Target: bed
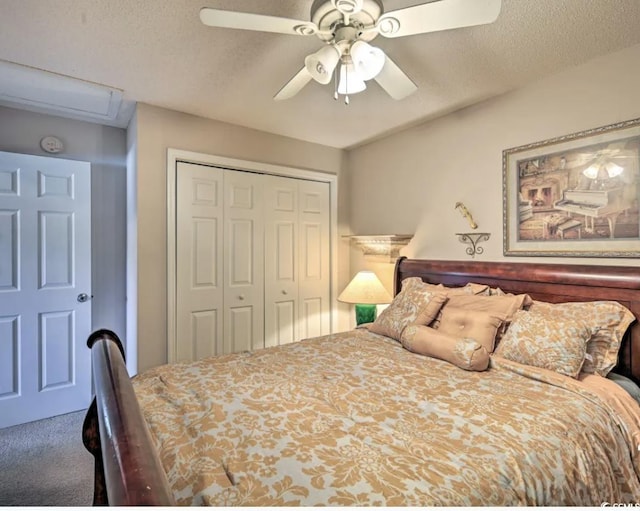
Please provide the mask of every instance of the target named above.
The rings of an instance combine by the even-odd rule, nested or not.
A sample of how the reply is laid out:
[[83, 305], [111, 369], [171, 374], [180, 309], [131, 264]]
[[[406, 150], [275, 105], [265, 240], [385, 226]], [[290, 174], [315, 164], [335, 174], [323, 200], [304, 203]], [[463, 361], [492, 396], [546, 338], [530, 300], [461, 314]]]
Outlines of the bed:
[[[96, 459], [94, 504], [254, 506], [314, 505], [457, 506], [482, 505], [592, 505], [640, 502], [640, 406], [618, 383], [599, 374], [600, 349], [588, 352], [605, 333], [618, 337], [619, 345], [606, 353], [606, 369], [636, 384], [640, 379], [640, 271], [634, 267], [415, 260], [400, 258], [395, 269], [396, 298], [379, 324], [278, 347], [153, 368], [130, 380], [124, 367], [122, 346], [114, 332], [99, 330], [90, 337], [96, 397], [85, 418], [82, 441]], [[545, 353], [551, 366], [529, 364], [522, 339], [531, 334], [531, 324], [539, 341], [568, 331], [573, 344], [556, 352], [554, 343]], [[431, 304], [416, 311], [419, 319], [396, 334], [388, 321], [403, 303], [406, 307], [414, 285]], [[508, 320], [496, 312], [458, 315], [475, 303], [520, 303]], [[473, 337], [458, 335], [447, 354], [439, 352], [452, 336], [450, 328], [476, 327], [481, 318], [483, 333]], [[500, 339], [497, 347], [476, 342], [487, 330]], [[616, 328], [607, 327], [616, 310]], [[604, 327], [586, 327], [596, 319]], [[543, 330], [552, 323], [561, 330]]]

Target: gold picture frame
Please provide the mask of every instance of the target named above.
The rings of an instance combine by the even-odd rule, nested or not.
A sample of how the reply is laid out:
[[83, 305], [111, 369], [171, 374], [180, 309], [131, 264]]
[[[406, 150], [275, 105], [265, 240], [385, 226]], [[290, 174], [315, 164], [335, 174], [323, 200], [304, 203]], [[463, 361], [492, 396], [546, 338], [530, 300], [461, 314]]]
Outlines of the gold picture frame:
[[639, 205], [640, 201], [640, 118], [503, 150], [503, 252], [505, 256], [613, 257], [640, 257]]

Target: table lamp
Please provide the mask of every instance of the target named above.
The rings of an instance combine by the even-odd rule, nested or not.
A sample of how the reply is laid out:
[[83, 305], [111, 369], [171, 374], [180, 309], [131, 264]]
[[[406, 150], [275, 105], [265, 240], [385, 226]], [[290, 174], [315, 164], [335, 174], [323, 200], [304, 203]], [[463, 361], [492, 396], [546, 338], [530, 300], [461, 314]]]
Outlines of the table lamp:
[[373, 322], [376, 317], [377, 312], [376, 304], [389, 304], [392, 300], [391, 296], [384, 287], [374, 272], [370, 271], [360, 271], [354, 277], [348, 285], [338, 297], [339, 302], [355, 304], [356, 322], [357, 325]]

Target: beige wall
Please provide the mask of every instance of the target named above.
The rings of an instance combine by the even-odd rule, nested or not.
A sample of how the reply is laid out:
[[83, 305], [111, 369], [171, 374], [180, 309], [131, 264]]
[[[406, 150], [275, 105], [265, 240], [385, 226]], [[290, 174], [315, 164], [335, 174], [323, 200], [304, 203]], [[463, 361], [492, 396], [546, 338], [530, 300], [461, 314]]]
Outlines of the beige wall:
[[[132, 189], [131, 208], [137, 210], [137, 218], [130, 216], [130, 230], [137, 230], [137, 266], [130, 264], [128, 269], [129, 289], [128, 300], [137, 303], [137, 344], [138, 371], [167, 362], [166, 310], [167, 306], [166, 283], [166, 181], [167, 149], [171, 148], [208, 154], [338, 174], [338, 215], [339, 235], [348, 227], [347, 182], [341, 172], [344, 164], [344, 151], [189, 115], [140, 103], [129, 131], [129, 151], [135, 153], [135, 163], [130, 165], [129, 172], [134, 178], [136, 189]], [[339, 286], [343, 286], [348, 278], [348, 246], [341, 242], [339, 248], [338, 274]]]
[[[593, 61], [531, 84], [527, 87], [350, 151], [348, 155], [348, 166], [351, 182], [351, 228], [354, 234], [415, 233], [415, 237], [403, 253], [411, 257], [462, 260], [469, 258], [453, 233], [468, 231], [468, 224], [454, 207], [457, 201], [464, 202], [479, 225], [478, 231], [491, 232], [491, 239], [483, 245], [485, 253], [475, 259], [490, 261], [508, 259], [514, 261], [536, 260], [532, 258], [504, 258], [502, 250], [502, 150], [509, 148], [640, 117], [640, 45]], [[368, 262], [358, 251], [352, 250], [351, 274], [365, 266], [375, 270], [389, 287], [393, 266]], [[638, 265], [637, 259], [578, 259], [544, 257], [544, 262]]]

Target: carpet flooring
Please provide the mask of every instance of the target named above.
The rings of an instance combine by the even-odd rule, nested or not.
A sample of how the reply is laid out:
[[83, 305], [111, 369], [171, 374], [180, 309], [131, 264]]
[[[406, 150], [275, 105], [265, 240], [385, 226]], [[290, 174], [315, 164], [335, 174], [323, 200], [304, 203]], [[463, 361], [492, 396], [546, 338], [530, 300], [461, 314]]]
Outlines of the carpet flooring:
[[93, 475], [94, 469], [93, 458], [85, 449], [82, 443], [82, 423], [86, 412], [80, 411], [31, 423], [0, 429], [0, 506], [91, 506], [93, 491]]

